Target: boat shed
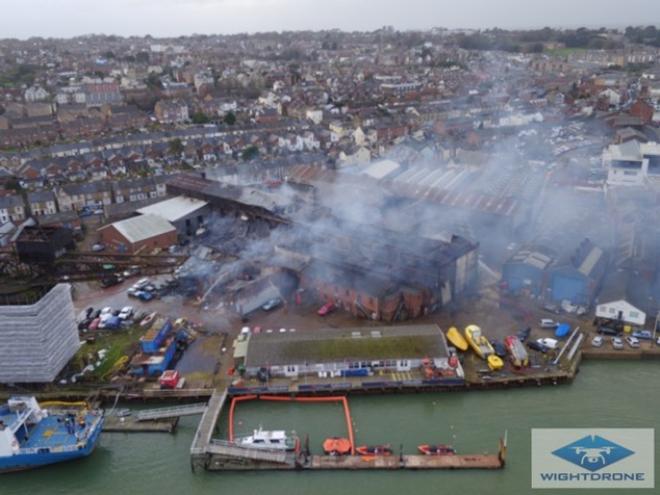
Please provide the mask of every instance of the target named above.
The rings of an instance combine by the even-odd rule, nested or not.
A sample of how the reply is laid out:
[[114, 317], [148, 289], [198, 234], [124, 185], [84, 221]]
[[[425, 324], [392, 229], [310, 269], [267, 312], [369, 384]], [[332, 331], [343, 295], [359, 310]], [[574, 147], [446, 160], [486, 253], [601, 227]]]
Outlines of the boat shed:
[[[424, 325], [338, 328], [254, 333], [249, 337], [245, 366], [247, 376], [255, 376], [265, 367], [271, 376], [292, 377], [311, 375], [322, 377], [365, 376], [380, 372], [400, 372], [418, 369], [424, 360], [432, 360], [436, 368], [449, 370], [449, 353], [444, 335], [436, 324]], [[460, 364], [455, 373], [462, 378], [463, 373]]]
[[171, 246], [177, 244], [177, 230], [169, 221], [157, 215], [145, 214], [109, 224], [98, 229], [100, 240], [113, 251], [128, 253], [148, 252], [158, 249], [167, 249]]
[[545, 281], [548, 267], [549, 268], [554, 260], [553, 256], [539, 249], [522, 248], [503, 264], [502, 279], [502, 283], [503, 289], [513, 294], [519, 294], [525, 292], [535, 296], [541, 295]]
[[548, 290], [551, 300], [559, 302], [566, 300], [573, 304], [585, 306], [590, 306], [600, 288], [608, 266], [608, 257], [604, 250], [592, 243], [589, 239], [584, 239], [570, 257], [551, 271]]
[[195, 234], [197, 230], [204, 225], [205, 219], [208, 215], [209, 211], [209, 206], [208, 202], [195, 198], [183, 196], [178, 196], [137, 209], [137, 213], [144, 215], [153, 215], [158, 216], [169, 222], [176, 227], [178, 234], [185, 236], [191, 236]]
[[647, 316], [643, 308], [645, 307], [644, 302], [638, 296], [638, 291], [635, 290], [639, 283], [638, 277], [631, 277], [629, 270], [618, 270], [609, 274], [605, 279], [602, 290], [598, 297], [598, 303], [594, 314], [598, 318], [612, 320], [635, 326], [644, 326]]

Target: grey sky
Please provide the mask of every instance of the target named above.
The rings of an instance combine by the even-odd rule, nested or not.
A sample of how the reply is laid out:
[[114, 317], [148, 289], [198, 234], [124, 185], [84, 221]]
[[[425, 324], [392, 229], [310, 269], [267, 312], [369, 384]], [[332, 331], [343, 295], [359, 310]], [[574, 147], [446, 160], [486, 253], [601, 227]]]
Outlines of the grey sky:
[[400, 29], [421, 29], [435, 26], [477, 28], [494, 27], [511, 28], [551, 26], [555, 27], [602, 26], [624, 27], [631, 24], [660, 24], [660, 0], [292, 0], [0, 0], [0, 9], [3, 19], [0, 37], [14, 37], [45, 36], [66, 37], [90, 33], [167, 36], [196, 33], [225, 33], [339, 28], [346, 30], [372, 30], [387, 24]]

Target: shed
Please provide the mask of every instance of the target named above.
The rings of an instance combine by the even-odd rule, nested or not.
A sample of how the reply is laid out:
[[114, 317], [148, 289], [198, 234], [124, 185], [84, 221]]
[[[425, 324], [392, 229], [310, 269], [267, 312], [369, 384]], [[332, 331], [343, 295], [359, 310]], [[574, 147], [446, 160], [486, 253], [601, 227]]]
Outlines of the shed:
[[592, 303], [602, 283], [603, 278], [607, 270], [608, 258], [604, 251], [586, 238], [580, 244], [573, 254], [561, 264], [552, 270], [549, 287], [551, 299], [555, 301], [567, 300], [574, 304], [588, 306]]
[[208, 202], [194, 198], [185, 196], [178, 196], [143, 207], [136, 211], [143, 215], [154, 215], [160, 217], [175, 226], [179, 234], [189, 236], [194, 235], [198, 228], [202, 226], [209, 210]]
[[177, 232], [175, 227], [168, 221], [159, 216], [148, 214], [143, 215], [112, 223], [98, 229], [99, 236], [102, 242], [116, 251], [131, 253], [135, 253], [145, 250], [166, 249], [177, 243]]

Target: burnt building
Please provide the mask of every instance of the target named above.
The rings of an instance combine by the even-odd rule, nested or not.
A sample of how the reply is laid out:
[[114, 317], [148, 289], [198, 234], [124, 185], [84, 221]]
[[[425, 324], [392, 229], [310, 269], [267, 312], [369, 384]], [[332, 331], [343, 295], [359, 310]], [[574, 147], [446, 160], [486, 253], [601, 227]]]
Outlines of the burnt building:
[[[297, 226], [289, 244], [285, 246], [287, 251], [307, 258], [308, 262], [300, 272], [301, 287], [314, 292], [320, 299], [333, 303], [359, 317], [389, 321], [403, 320], [418, 317], [428, 312], [452, 305], [475, 287], [477, 281], [478, 245], [456, 235], [446, 241], [405, 234], [377, 227], [347, 224], [333, 225], [326, 221], [322, 225], [316, 224]], [[303, 237], [297, 234], [304, 231]]]
[[16, 240], [16, 248], [20, 261], [26, 263], [52, 263], [66, 252], [75, 248], [73, 233], [71, 229], [65, 227], [55, 226], [34, 226], [32, 227], [25, 227]]

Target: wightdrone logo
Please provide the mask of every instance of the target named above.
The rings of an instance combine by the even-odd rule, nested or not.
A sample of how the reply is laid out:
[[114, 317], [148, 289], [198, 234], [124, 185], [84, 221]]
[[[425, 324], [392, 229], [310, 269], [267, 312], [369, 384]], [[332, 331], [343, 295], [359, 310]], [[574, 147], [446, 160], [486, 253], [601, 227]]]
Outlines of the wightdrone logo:
[[654, 488], [654, 429], [631, 429], [532, 429], [532, 488]]
[[555, 456], [559, 457], [588, 470], [594, 472], [634, 454], [633, 451], [597, 435], [590, 435], [583, 438], [552, 452]]

